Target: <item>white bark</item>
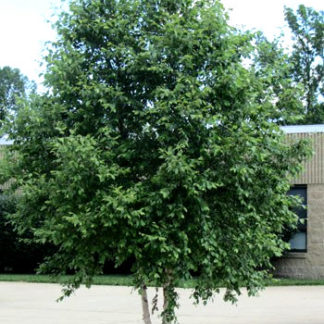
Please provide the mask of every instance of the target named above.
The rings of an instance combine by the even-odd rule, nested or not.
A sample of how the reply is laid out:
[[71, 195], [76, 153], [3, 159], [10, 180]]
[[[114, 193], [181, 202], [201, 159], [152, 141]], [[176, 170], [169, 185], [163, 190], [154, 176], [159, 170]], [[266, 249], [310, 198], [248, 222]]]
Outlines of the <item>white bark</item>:
[[141, 290], [142, 309], [143, 316], [143, 320], [145, 324], [152, 324], [150, 316], [149, 307], [148, 299], [147, 294], [147, 287], [144, 285]]

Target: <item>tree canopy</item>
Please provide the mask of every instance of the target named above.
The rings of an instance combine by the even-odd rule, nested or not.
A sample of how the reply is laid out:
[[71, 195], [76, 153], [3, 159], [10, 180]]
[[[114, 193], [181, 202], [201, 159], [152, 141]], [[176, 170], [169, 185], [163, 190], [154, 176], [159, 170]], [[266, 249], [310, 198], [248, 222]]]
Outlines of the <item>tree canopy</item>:
[[272, 120], [279, 125], [295, 124], [304, 122], [305, 117], [305, 109], [303, 103], [303, 96], [305, 92], [301, 83], [297, 82], [292, 74], [293, 68], [291, 61], [291, 56], [283, 49], [281, 40], [280, 38], [270, 41], [260, 32], [256, 34], [255, 41], [255, 52], [252, 61], [252, 67], [255, 71], [257, 77], [264, 82], [264, 93], [260, 96], [264, 96], [266, 92], [269, 97], [271, 97], [274, 105]]
[[317, 124], [324, 123], [324, 94], [323, 82], [324, 70], [323, 66], [324, 56], [323, 48], [324, 44], [324, 15], [322, 11], [318, 12], [312, 8], [305, 7], [304, 5], [300, 5], [296, 12], [289, 8], [285, 8], [285, 18], [291, 31], [292, 37], [292, 49], [287, 51], [284, 47], [282, 35], [271, 42], [260, 32], [256, 34], [255, 43], [256, 47], [252, 62], [252, 66], [254, 67], [259, 78], [264, 78], [268, 84], [268, 90], [272, 93], [277, 115], [273, 120], [279, 124]]
[[22, 75], [18, 69], [13, 68], [6, 66], [0, 69], [0, 122], [4, 120], [8, 113], [13, 113], [17, 111], [17, 97], [25, 98], [28, 92], [35, 89], [35, 84], [30, 82], [27, 77]]
[[305, 109], [303, 123], [313, 124], [320, 123], [324, 123], [324, 34], [324, 11], [318, 12], [312, 8], [300, 5], [296, 12], [289, 8], [285, 8], [285, 17], [293, 36], [293, 51], [290, 57], [290, 61], [292, 65], [291, 73], [295, 81], [299, 82], [303, 85], [305, 90], [304, 105]]
[[[8, 178], [13, 177], [12, 191], [19, 187], [17, 211], [11, 218], [22, 235], [32, 235], [37, 242], [54, 244], [56, 250], [41, 267], [42, 271], [59, 274], [69, 272], [75, 275], [64, 292], [68, 295], [83, 282], [90, 286], [93, 275], [101, 273], [105, 260], [111, 260], [118, 266], [130, 257], [134, 258], [133, 269], [135, 285], [144, 297], [147, 284], [162, 286], [164, 294], [163, 324], [175, 320], [175, 309], [178, 305], [176, 287], [178, 281], [199, 273], [199, 282], [193, 294], [196, 300], [209, 301], [220, 285], [227, 288], [225, 300], [234, 301], [244, 285], [251, 296], [262, 286], [270, 268], [270, 257], [281, 254], [286, 245], [279, 236], [285, 225], [295, 222], [296, 217], [290, 209], [292, 202], [286, 195], [292, 176], [296, 174], [305, 155], [303, 143], [287, 145], [278, 127], [273, 121], [278, 114], [267, 74], [258, 75], [255, 69], [246, 67], [244, 60], [250, 58], [254, 50], [253, 35], [240, 33], [229, 26], [222, 6], [218, 1], [100, 0], [71, 0], [70, 11], [62, 14], [57, 24], [59, 38], [47, 58], [46, 82], [50, 90], [47, 94], [35, 97], [25, 103], [11, 127], [10, 136], [14, 140], [7, 164], [0, 170]], [[147, 311], [144, 323], [150, 323]]]

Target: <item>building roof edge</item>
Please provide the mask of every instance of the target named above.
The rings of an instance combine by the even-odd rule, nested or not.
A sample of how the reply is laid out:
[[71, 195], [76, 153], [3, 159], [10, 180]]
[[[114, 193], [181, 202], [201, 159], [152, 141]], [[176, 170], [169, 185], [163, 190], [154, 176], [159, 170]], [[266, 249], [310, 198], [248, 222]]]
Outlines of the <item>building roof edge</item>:
[[282, 126], [280, 127], [283, 132], [287, 134], [298, 133], [324, 133], [324, 124], [317, 124], [315, 125], [296, 125]]

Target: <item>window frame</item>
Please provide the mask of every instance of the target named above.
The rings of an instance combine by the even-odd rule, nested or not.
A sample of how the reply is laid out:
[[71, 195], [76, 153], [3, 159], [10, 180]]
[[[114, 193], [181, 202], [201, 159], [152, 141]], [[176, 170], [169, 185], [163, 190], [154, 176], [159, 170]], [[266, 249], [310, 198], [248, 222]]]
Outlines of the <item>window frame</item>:
[[305, 229], [306, 230], [302, 230], [298, 229], [299, 224], [297, 224], [297, 231], [293, 234], [291, 236], [288, 242], [290, 245], [291, 243], [290, 242], [294, 235], [298, 234], [299, 233], [305, 233], [305, 248], [303, 249], [290, 248], [289, 253], [307, 253], [308, 249], [308, 213], [307, 209], [308, 205], [308, 189], [306, 184], [300, 184], [291, 186], [289, 191], [288, 194], [293, 195], [289, 193], [289, 192], [294, 189], [304, 189], [305, 195], [301, 198], [304, 198], [303, 205], [305, 208], [305, 217], [301, 218], [297, 209], [295, 212], [298, 217], [298, 222], [300, 219], [304, 219], [305, 225], [304, 223]]

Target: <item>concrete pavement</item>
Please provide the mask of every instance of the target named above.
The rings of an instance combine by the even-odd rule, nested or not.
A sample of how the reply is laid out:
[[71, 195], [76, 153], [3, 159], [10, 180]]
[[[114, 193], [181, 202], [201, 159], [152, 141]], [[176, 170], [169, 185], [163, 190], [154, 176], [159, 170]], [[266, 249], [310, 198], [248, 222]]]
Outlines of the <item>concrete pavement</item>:
[[[82, 288], [73, 296], [57, 304], [56, 299], [60, 296], [61, 286], [53, 284], [15, 283], [5, 282], [0, 282], [0, 324], [114, 324], [121, 324], [142, 323], [140, 298], [138, 294], [128, 287], [102, 286], [94, 286], [90, 289]], [[249, 298], [244, 292], [236, 306], [223, 302], [221, 294], [215, 298], [214, 302], [207, 305], [194, 306], [189, 298], [191, 290], [179, 289], [180, 297], [180, 308], [177, 312], [179, 324], [324, 324], [324, 286], [304, 286], [300, 287], [270, 287], [260, 293], [259, 297]], [[160, 323], [158, 316], [154, 314], [153, 319], [154, 324]], [[149, 288], [149, 299], [153, 298], [155, 291]]]

